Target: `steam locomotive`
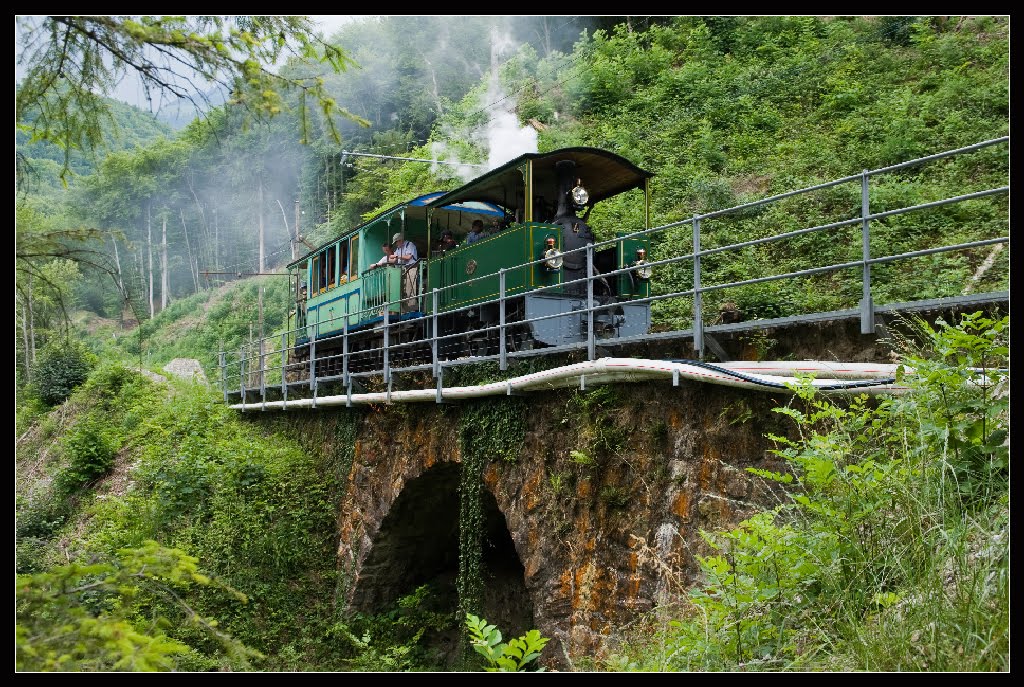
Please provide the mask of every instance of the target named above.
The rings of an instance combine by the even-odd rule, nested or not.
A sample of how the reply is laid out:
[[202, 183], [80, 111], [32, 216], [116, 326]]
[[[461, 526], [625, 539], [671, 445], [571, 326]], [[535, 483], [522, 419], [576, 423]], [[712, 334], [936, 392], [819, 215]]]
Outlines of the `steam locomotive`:
[[[496, 355], [503, 340], [508, 353], [538, 347], [571, 346], [588, 340], [591, 325], [596, 340], [643, 336], [650, 328], [650, 277], [647, 234], [631, 235], [650, 227], [650, 173], [610, 151], [577, 146], [544, 153], [527, 153], [451, 191], [426, 194], [395, 206], [289, 264], [296, 304], [288, 329], [295, 332], [288, 365], [300, 378], [308, 373], [310, 354], [316, 358], [317, 375], [381, 368], [386, 350], [391, 366], [423, 364], [433, 359]], [[604, 232], [605, 241], [598, 241], [588, 219], [597, 204], [621, 196], [620, 202], [637, 204], [629, 216], [643, 217], [644, 226]], [[416, 246], [419, 259], [411, 265], [377, 264], [383, 247], [396, 235]], [[476, 219], [488, 230], [481, 237], [471, 232]]]

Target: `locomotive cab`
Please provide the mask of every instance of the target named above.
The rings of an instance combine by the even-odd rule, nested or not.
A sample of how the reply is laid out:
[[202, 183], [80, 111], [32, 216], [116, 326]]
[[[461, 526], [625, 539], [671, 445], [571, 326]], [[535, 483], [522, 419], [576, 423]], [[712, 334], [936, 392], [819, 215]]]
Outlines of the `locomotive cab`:
[[[439, 310], [452, 312], [449, 330], [484, 328], [500, 323], [500, 295], [506, 298], [506, 321], [526, 321], [525, 327], [513, 327], [513, 344], [553, 346], [585, 342], [590, 320], [586, 313], [593, 310], [594, 334], [602, 338], [643, 335], [650, 327], [650, 307], [647, 301], [631, 304], [625, 302], [649, 297], [649, 290], [629, 267], [635, 263], [636, 249], [648, 250], [646, 236], [632, 238], [627, 235], [649, 228], [648, 180], [652, 175], [619, 156], [596, 148], [568, 148], [545, 153], [526, 154], [435, 200], [431, 205], [431, 228], [444, 225], [450, 212], [444, 206], [452, 203], [489, 202], [503, 209], [505, 222], [483, 240], [468, 246], [462, 254], [448, 255], [431, 262], [428, 288], [440, 291]], [[631, 215], [643, 217], [643, 224], [630, 231], [595, 231], [587, 219], [596, 205], [607, 199], [629, 193], [637, 206]]]

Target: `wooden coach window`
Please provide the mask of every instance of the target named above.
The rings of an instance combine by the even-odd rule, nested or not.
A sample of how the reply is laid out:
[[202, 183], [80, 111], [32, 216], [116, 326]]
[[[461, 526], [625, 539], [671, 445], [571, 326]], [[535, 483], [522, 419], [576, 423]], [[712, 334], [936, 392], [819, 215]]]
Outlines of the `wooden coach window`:
[[338, 245], [339, 255], [338, 261], [339, 267], [339, 283], [345, 283], [348, 279], [349, 268], [348, 255], [348, 241], [343, 241]]
[[336, 259], [337, 251], [337, 246], [334, 245], [327, 248], [326, 252], [326, 280], [327, 288], [332, 288], [336, 286], [337, 282], [337, 263]]
[[349, 272], [349, 278], [354, 279], [359, 275], [359, 237], [354, 235], [351, 239], [351, 246], [349, 258], [350, 271]]
[[310, 273], [310, 295], [318, 294], [320, 291], [320, 259], [321, 255], [317, 254], [312, 259]]

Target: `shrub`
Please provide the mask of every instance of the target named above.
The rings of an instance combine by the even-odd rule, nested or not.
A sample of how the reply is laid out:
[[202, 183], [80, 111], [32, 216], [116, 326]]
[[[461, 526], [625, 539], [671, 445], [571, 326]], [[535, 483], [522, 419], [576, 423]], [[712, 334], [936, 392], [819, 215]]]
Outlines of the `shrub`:
[[57, 478], [57, 482], [65, 493], [69, 493], [105, 474], [112, 468], [118, 448], [117, 443], [94, 417], [89, 417], [79, 423], [73, 432], [65, 437], [63, 444], [68, 460], [66, 466]]
[[34, 377], [36, 390], [40, 399], [48, 405], [53, 406], [64, 402], [70, 395], [73, 390], [84, 382], [97, 361], [95, 357], [82, 342], [69, 338], [51, 340], [41, 351], [34, 369]]

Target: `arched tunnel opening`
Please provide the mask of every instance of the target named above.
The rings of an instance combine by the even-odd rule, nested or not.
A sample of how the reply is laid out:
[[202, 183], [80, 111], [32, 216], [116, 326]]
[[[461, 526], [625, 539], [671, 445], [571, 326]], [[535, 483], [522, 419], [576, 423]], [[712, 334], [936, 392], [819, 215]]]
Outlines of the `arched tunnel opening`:
[[[388, 612], [402, 599], [424, 585], [429, 585], [429, 607], [432, 612], [456, 614], [458, 607], [457, 581], [459, 568], [459, 500], [460, 466], [451, 462], [434, 467], [407, 483], [382, 522], [369, 554], [363, 563], [352, 599], [352, 609], [371, 614]], [[481, 494], [481, 511], [484, 528], [482, 536], [482, 607], [479, 614], [500, 629], [505, 639], [519, 636], [534, 626], [534, 609], [525, 585], [525, 572], [504, 517], [493, 495], [484, 489]], [[460, 639], [464, 626], [460, 618], [457, 626], [448, 636], [436, 638], [436, 642], [449, 644], [442, 650], [449, 655]]]

